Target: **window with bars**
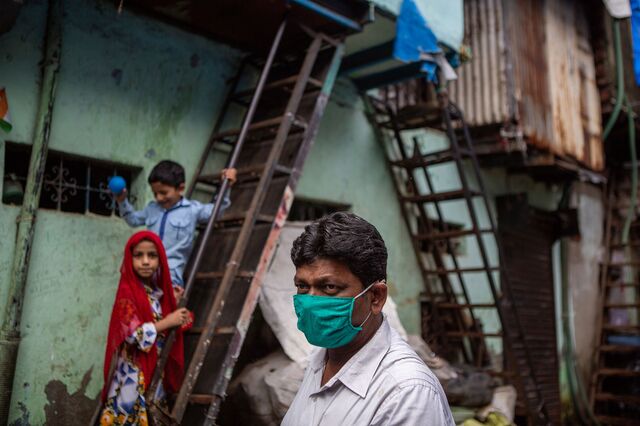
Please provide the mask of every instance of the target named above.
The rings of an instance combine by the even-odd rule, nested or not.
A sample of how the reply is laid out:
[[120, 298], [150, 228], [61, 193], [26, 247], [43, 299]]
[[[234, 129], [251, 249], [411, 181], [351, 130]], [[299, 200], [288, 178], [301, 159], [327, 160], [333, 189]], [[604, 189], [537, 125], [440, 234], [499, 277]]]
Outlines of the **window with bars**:
[[[118, 215], [117, 208], [107, 186], [110, 177], [117, 175], [122, 176], [129, 185], [142, 169], [114, 163], [75, 156], [50, 150], [48, 154], [45, 169], [43, 186], [39, 202], [40, 208], [83, 214], [92, 213], [104, 216]], [[28, 171], [31, 148], [28, 144], [6, 143], [5, 150], [2, 202], [6, 204], [21, 205], [24, 194], [24, 188]], [[129, 194], [129, 200], [135, 200], [134, 194]]]
[[293, 202], [288, 217], [287, 221], [310, 221], [322, 218], [324, 216], [339, 211], [349, 211], [351, 207], [350, 205], [323, 201], [312, 200], [296, 197]]

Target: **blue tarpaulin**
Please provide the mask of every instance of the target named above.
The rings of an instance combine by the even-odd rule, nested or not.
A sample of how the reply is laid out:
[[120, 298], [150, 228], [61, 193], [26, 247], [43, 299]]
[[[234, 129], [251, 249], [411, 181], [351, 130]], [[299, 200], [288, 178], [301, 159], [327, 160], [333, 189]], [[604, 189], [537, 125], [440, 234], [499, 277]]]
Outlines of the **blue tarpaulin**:
[[421, 68], [427, 75], [430, 80], [435, 80], [436, 75], [435, 71], [437, 66], [435, 62], [423, 60], [423, 54], [441, 54], [443, 50], [439, 47], [437, 38], [429, 26], [425, 18], [420, 11], [415, 0], [404, 0], [397, 19], [396, 36], [393, 55], [397, 59], [407, 63], [422, 61], [423, 63]]
[[634, 72], [636, 84], [640, 86], [640, 0], [631, 0], [630, 4], [631, 4], [632, 13], [631, 20], [631, 29], [633, 50], [633, 54]]

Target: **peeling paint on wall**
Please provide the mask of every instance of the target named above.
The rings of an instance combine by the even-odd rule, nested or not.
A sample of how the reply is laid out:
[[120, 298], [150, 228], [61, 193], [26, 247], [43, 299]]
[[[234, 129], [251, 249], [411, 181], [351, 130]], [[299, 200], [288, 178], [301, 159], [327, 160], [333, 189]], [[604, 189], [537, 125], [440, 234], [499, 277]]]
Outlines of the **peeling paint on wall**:
[[48, 382], [45, 388], [47, 403], [44, 408], [45, 412], [46, 424], [49, 426], [62, 426], [78, 424], [80, 419], [90, 419], [94, 412], [98, 403], [98, 397], [91, 399], [85, 395], [92, 374], [93, 366], [84, 375], [79, 389], [70, 394], [66, 385], [61, 380], [52, 380]]

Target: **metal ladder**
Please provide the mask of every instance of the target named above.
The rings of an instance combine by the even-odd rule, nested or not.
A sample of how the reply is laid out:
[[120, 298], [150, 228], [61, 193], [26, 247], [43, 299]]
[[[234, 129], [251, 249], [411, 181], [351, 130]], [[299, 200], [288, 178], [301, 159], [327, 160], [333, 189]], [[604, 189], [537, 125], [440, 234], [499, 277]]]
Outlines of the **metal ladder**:
[[[640, 336], [640, 326], [637, 317], [635, 323], [625, 325], [610, 323], [607, 318], [612, 309], [636, 310], [636, 314], [640, 314], [640, 301], [638, 297], [640, 286], [638, 271], [640, 263], [635, 256], [630, 261], [624, 252], [629, 249], [632, 253], [640, 247], [640, 223], [637, 219], [632, 222], [628, 246], [622, 243], [622, 231], [629, 203], [620, 197], [631, 192], [629, 182], [620, 176], [613, 176], [610, 181], [607, 197], [607, 213], [605, 225], [605, 250], [606, 256], [601, 265], [600, 284], [600, 315], [598, 321], [598, 337], [595, 357], [597, 362], [592, 376], [590, 396], [593, 412], [600, 423], [604, 425], [629, 425], [636, 424], [640, 415], [640, 397], [637, 393], [640, 389], [640, 347], [614, 339], [624, 336]], [[610, 297], [613, 291], [619, 291], [624, 301], [611, 301]], [[636, 369], [628, 368], [635, 360]], [[625, 268], [631, 268], [631, 273], [625, 273]]]
[[[169, 336], [147, 392], [151, 417], [156, 424], [211, 425], [215, 422], [256, 305], [263, 278], [289, 210], [304, 163], [315, 137], [341, 62], [343, 46], [340, 41], [302, 26], [310, 41], [306, 48], [293, 52], [280, 52], [286, 28], [297, 24], [285, 20], [279, 28], [255, 88], [244, 89], [240, 87], [252, 60], [248, 59], [232, 83], [230, 93], [197, 169], [189, 193], [198, 188], [211, 191], [217, 187], [216, 206], [205, 229], [201, 231], [191, 258], [186, 281], [184, 305], [195, 314], [194, 327], [185, 334], [186, 375], [169, 413], [150, 400], [160, 381], [174, 335]], [[207, 160], [213, 150], [225, 146], [233, 148], [226, 167], [237, 167], [238, 180], [231, 194], [232, 205], [220, 218], [218, 212], [220, 202], [229, 185], [226, 179], [220, 182], [219, 174], [206, 174]], [[246, 109], [241, 127], [225, 130], [234, 120], [231, 104]]]
[[[531, 424], [551, 424], [544, 400], [535, 379], [536, 375], [510, 291], [504, 267], [491, 264], [485, 238], [489, 235], [495, 242], [499, 259], [504, 259], [495, 223], [468, 128], [458, 107], [448, 100], [446, 91], [442, 90], [438, 95], [438, 105], [430, 110], [412, 109], [410, 114], [402, 117], [386, 102], [374, 97], [368, 97], [368, 110], [370, 118], [377, 128], [395, 184], [403, 215], [412, 239], [415, 254], [423, 274], [427, 303], [430, 308], [429, 335], [435, 334], [435, 347], [445, 350], [453, 346], [457, 347], [459, 360], [482, 367], [487, 365], [487, 349], [490, 339], [503, 339], [510, 371], [493, 373], [514, 380], [527, 410], [527, 416]], [[405, 143], [405, 132], [419, 128], [434, 128], [446, 132], [449, 146], [444, 150], [424, 152], [417, 138], [413, 138], [412, 153]], [[433, 168], [447, 164], [455, 168], [461, 186], [456, 190], [438, 191], [433, 181]], [[443, 204], [460, 200], [468, 214], [471, 228], [453, 229], [445, 216]], [[481, 265], [468, 267], [461, 265], [455, 248], [457, 240], [469, 238], [477, 244]], [[493, 301], [480, 303], [473, 298], [467, 281], [471, 274], [483, 276]], [[480, 310], [492, 310], [498, 318], [503, 330], [485, 332], [477, 318]], [[475, 200], [479, 201], [487, 214], [488, 224], [481, 227]], [[494, 274], [499, 272], [502, 278], [499, 286]], [[478, 190], [471, 189], [470, 182], [473, 178]]]

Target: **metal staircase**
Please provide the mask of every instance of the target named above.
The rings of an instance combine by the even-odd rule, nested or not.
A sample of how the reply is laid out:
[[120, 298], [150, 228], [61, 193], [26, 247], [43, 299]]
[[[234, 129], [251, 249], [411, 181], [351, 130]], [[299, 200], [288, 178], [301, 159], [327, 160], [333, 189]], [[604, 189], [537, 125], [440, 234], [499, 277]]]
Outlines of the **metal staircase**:
[[[284, 21], [278, 30], [267, 58], [259, 63], [262, 68], [256, 86], [245, 90], [241, 83], [251, 77], [251, 67], [257, 65], [254, 59], [246, 60], [234, 81], [222, 113], [199, 164], [189, 194], [198, 189], [217, 193], [216, 205], [229, 186], [227, 180], [220, 182], [219, 173], [211, 174], [206, 173], [208, 159], [213, 149], [231, 147], [231, 154], [226, 167], [237, 167], [238, 180], [231, 194], [231, 207], [219, 218], [217, 206], [207, 226], [200, 232], [187, 274], [184, 305], [195, 314], [195, 326], [185, 334], [185, 353], [186, 369], [184, 381], [169, 412], [152, 402], [173, 339], [170, 335], [147, 393], [151, 417], [156, 424], [211, 425], [215, 422], [256, 305], [263, 277], [287, 215], [302, 168], [315, 137], [341, 62], [343, 47], [341, 41], [303, 27], [304, 33], [309, 39], [307, 47], [294, 52], [282, 48], [286, 30], [297, 23]], [[239, 107], [245, 111], [241, 126], [232, 128], [238, 120], [234, 110]]]
[[638, 272], [640, 265], [636, 252], [640, 245], [640, 223], [636, 215], [631, 224], [628, 244], [623, 244], [622, 237], [624, 224], [630, 204], [629, 197], [631, 190], [630, 182], [619, 174], [610, 179], [607, 200], [607, 214], [605, 226], [605, 257], [601, 266], [600, 287], [600, 315], [597, 326], [599, 334], [596, 351], [596, 363], [591, 384], [591, 403], [594, 414], [602, 425], [637, 425], [640, 418], [640, 325], [639, 321], [640, 307], [639, 291], [640, 283]]
[[[516, 304], [512, 297], [504, 265], [490, 261], [490, 244], [497, 250], [499, 260], [504, 258], [495, 223], [470, 135], [462, 113], [449, 99], [443, 89], [438, 95], [438, 102], [415, 105], [403, 109], [395, 108], [391, 101], [371, 96], [366, 99], [370, 119], [377, 127], [379, 140], [383, 143], [405, 221], [412, 238], [415, 254], [423, 274], [429, 317], [427, 322], [429, 343], [438, 351], [456, 361], [484, 367], [489, 365], [488, 348], [503, 342], [507, 369], [494, 365], [493, 373], [516, 385], [530, 424], [551, 424], [556, 422], [549, 415], [544, 397], [537, 381], [538, 373], [529, 351], [530, 344], [523, 335]], [[415, 136], [415, 130], [424, 128], [442, 131], [446, 134], [448, 147], [430, 152]], [[457, 175], [460, 187], [441, 189], [435, 179], [442, 167], [447, 167]], [[459, 254], [459, 246], [476, 247], [480, 263], [471, 264]], [[459, 224], [447, 222], [451, 208], [466, 212], [467, 223]], [[484, 330], [480, 317], [493, 316], [502, 328], [497, 330]], [[490, 300], [479, 300], [479, 293], [491, 295]]]

